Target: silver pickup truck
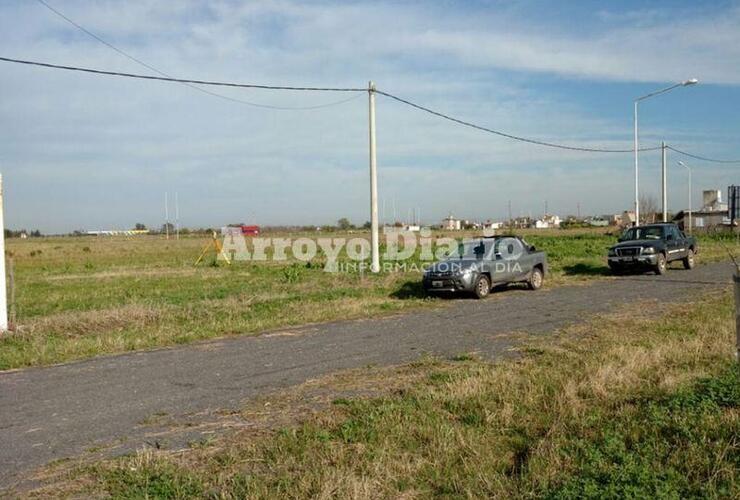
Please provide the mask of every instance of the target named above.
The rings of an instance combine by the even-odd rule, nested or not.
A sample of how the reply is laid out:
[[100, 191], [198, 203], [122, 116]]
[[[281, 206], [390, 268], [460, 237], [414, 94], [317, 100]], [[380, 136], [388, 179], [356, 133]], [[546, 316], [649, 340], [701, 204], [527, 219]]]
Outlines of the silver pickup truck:
[[516, 282], [526, 282], [533, 291], [541, 288], [547, 269], [547, 259], [545, 253], [536, 249], [518, 236], [496, 236], [463, 240], [455, 251], [442, 260], [435, 263], [426, 270], [423, 277], [423, 286], [427, 293], [435, 294], [455, 292], [472, 293], [478, 298], [484, 298], [489, 294], [493, 286]]

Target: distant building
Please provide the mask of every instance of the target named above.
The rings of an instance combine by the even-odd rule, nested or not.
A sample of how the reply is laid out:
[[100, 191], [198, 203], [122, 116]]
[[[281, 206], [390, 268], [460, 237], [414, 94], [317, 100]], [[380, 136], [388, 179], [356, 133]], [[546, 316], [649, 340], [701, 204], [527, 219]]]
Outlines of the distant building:
[[619, 225], [626, 226], [631, 226], [635, 224], [636, 219], [634, 210], [627, 210], [622, 213], [621, 220], [621, 224]]
[[586, 219], [586, 221], [590, 226], [597, 227], [606, 227], [610, 225], [610, 220], [607, 218], [599, 216], [594, 216], [596, 217], [590, 217]]
[[489, 220], [488, 220], [482, 224], [482, 228], [485, 229], [491, 229], [495, 230], [500, 229], [504, 227], [504, 223], [502, 222], [493, 222]]
[[556, 228], [560, 227], [561, 221], [560, 217], [556, 215], [546, 214], [541, 218], [535, 221], [534, 226], [535, 228], [539, 229]]
[[462, 226], [462, 221], [453, 217], [451, 214], [442, 221], [442, 229], [447, 230], [460, 230]]
[[721, 190], [703, 190], [703, 202], [702, 209], [699, 211], [703, 212], [726, 211], [728, 208], [727, 203], [723, 203], [721, 198]]

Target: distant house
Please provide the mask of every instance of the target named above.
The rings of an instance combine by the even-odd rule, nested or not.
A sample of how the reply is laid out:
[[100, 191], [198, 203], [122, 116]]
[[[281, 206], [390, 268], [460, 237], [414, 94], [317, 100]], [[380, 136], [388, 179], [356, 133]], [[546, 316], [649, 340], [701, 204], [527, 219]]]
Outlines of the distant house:
[[546, 214], [542, 218], [535, 221], [534, 227], [538, 229], [555, 228], [560, 227], [561, 221], [560, 217], [556, 215]]
[[488, 220], [482, 224], [482, 228], [485, 229], [494, 229], [492, 230], [500, 229], [504, 227], [504, 223], [502, 222], [493, 222], [489, 220]]
[[630, 226], [634, 225], [636, 220], [635, 211], [633, 210], [627, 210], [622, 213], [620, 225], [625, 226]]
[[595, 217], [591, 217], [586, 220], [586, 221], [590, 226], [597, 227], [605, 227], [610, 225], [610, 221], [606, 218], [597, 216]]
[[[704, 190], [702, 198], [703, 205], [701, 209], [692, 211], [692, 227], [706, 229], [721, 226], [728, 226], [732, 223], [729, 217], [728, 204], [722, 202], [722, 194], [721, 190]], [[688, 229], [688, 211], [682, 210], [675, 215], [672, 220], [676, 223], [683, 229]]]
[[[701, 228], [706, 229], [721, 226], [729, 226], [731, 223], [729, 216], [728, 210], [702, 210], [696, 211], [692, 211], [692, 228]], [[675, 215], [672, 220], [683, 230], [687, 230], [689, 226], [688, 219], [688, 211], [682, 210]]]
[[460, 230], [462, 226], [462, 221], [453, 217], [451, 214], [442, 221], [442, 229], [447, 230]]

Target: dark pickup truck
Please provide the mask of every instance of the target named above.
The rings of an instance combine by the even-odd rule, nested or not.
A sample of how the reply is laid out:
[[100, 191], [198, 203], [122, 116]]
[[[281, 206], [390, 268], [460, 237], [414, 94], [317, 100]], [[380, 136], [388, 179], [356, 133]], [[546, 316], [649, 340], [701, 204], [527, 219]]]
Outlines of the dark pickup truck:
[[475, 238], [464, 241], [444, 259], [435, 263], [423, 274], [423, 287], [429, 294], [448, 293], [472, 293], [478, 298], [483, 298], [489, 294], [493, 286], [517, 282], [526, 282], [531, 290], [538, 290], [542, 285], [547, 269], [547, 255], [517, 236], [502, 235], [493, 237]]
[[686, 236], [674, 223], [662, 223], [633, 227], [625, 231], [619, 239], [619, 243], [610, 248], [608, 254], [608, 265], [613, 272], [618, 273], [633, 269], [651, 269], [657, 274], [664, 274], [668, 263], [681, 260], [686, 269], [692, 269], [695, 264], [695, 256], [698, 251], [697, 241], [692, 237]]

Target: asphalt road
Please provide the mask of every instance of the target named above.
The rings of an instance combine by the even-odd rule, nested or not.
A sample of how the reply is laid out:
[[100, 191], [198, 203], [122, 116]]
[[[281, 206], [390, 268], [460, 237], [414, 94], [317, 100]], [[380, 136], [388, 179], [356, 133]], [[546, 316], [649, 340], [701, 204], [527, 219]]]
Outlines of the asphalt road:
[[441, 308], [376, 319], [338, 322], [272, 332], [257, 336], [234, 337], [187, 346], [99, 358], [52, 367], [0, 372], [0, 488], [14, 484], [23, 473], [59, 458], [78, 455], [88, 449], [124, 439], [130, 448], [141, 447], [147, 438], [140, 423], [157, 414], [181, 416], [238, 408], [245, 399], [335, 371], [372, 364], [385, 365], [409, 362], [424, 354], [446, 356], [475, 351], [492, 358], [502, 357], [516, 342], [516, 337], [501, 335], [510, 332], [545, 333], [585, 319], [594, 314], [617, 309], [629, 303], [657, 304], [687, 300], [710, 289], [729, 286], [733, 267], [728, 263], [702, 265], [690, 272], [672, 268], [665, 277], [633, 276], [534, 292], [512, 289], [493, 294], [488, 300], [452, 300]]

